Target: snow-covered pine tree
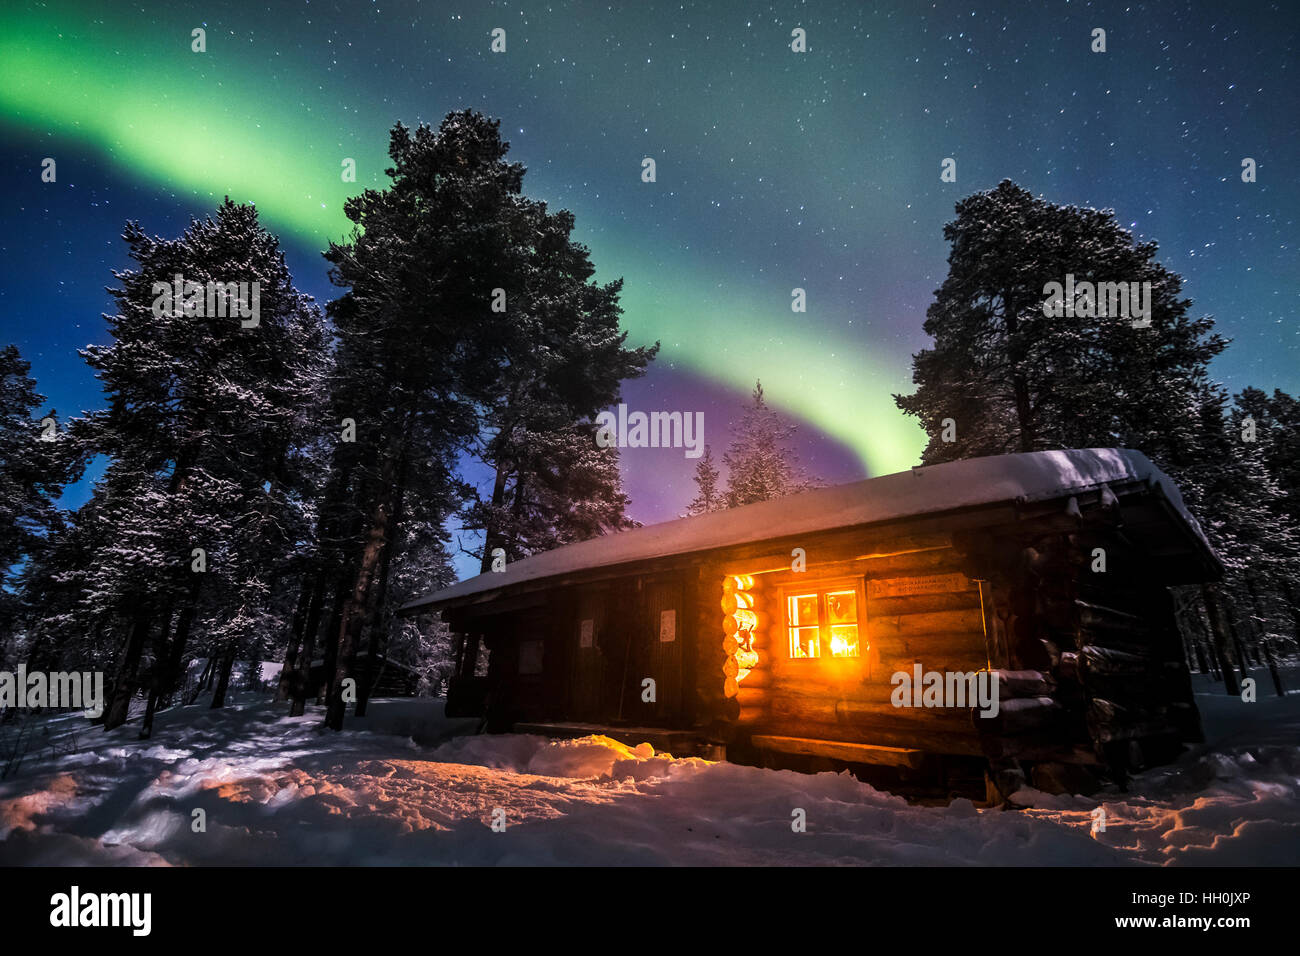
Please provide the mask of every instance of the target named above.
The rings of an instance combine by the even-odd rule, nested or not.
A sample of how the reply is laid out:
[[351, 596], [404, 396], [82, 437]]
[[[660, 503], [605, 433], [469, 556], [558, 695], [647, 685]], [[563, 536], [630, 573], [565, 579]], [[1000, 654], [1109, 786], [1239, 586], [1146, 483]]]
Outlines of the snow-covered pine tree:
[[449, 536], [444, 525], [413, 513], [402, 529], [401, 546], [391, 565], [387, 606], [383, 608], [375, 629], [385, 642], [380, 647], [387, 659], [412, 667], [421, 675], [417, 693], [435, 693], [454, 670], [454, 653], [449, 627], [433, 614], [398, 618], [395, 611], [408, 601], [455, 583], [456, 575], [447, 550]]
[[1278, 693], [1283, 693], [1277, 658], [1293, 657], [1300, 642], [1300, 526], [1300, 402], [1279, 388], [1269, 395], [1260, 389], [1248, 388], [1235, 396], [1228, 425], [1236, 456], [1247, 458], [1249, 467], [1262, 467], [1268, 482], [1252, 490], [1257, 510], [1253, 518], [1239, 522], [1239, 536], [1250, 536], [1253, 553], [1239, 577], [1236, 598], [1257, 651], [1263, 654]]
[[1223, 584], [1209, 583], [1201, 589], [1216, 654], [1228, 694], [1239, 693], [1233, 658], [1243, 677], [1251, 664], [1251, 651], [1259, 662], [1272, 653], [1250, 612], [1254, 602], [1250, 587], [1286, 578], [1286, 569], [1293, 565], [1298, 540], [1284, 511], [1285, 494], [1266, 466], [1259, 444], [1242, 441], [1241, 416], [1230, 408], [1226, 391], [1218, 384], [1204, 383], [1175, 432], [1178, 447], [1158, 462], [1175, 480], [1187, 502], [1228, 570]]
[[[625, 515], [629, 501], [622, 488], [617, 447], [600, 448], [595, 441], [595, 425], [585, 422], [537, 432], [517, 426], [513, 431], [508, 460], [503, 459], [498, 476], [504, 471], [506, 478], [495, 483], [500, 489], [500, 505], [480, 501], [467, 512], [463, 527], [489, 530], [488, 544], [501, 547], [510, 561], [610, 532], [638, 526]], [[490, 546], [482, 561], [485, 571], [491, 564]]]
[[[1234, 648], [1242, 668], [1249, 664], [1233, 614], [1254, 577], [1275, 575], [1295, 546], [1294, 522], [1277, 520], [1287, 496], [1265, 461], [1241, 440], [1239, 423], [1229, 420], [1226, 392], [1209, 378], [1208, 362], [1227, 346], [1210, 317], [1190, 318], [1191, 301], [1181, 297], [1182, 279], [1157, 263], [1155, 242], [1139, 242], [1116, 222], [1113, 212], [1052, 204], [1005, 180], [995, 188], [963, 199], [943, 233], [951, 245], [949, 274], [927, 312], [925, 329], [936, 341], [913, 358], [914, 395], [894, 397], [902, 410], [917, 417], [931, 438], [922, 458], [927, 463], [1010, 452], [1069, 447], [1115, 446], [1137, 448], [1173, 477], [1229, 568], [1228, 581], [1202, 589], [1227, 690], [1235, 694], [1236, 680], [1229, 658]], [[1149, 327], [1134, 327], [1132, 315], [1046, 315], [1047, 283], [1064, 283], [1071, 274], [1076, 282], [1151, 283]], [[943, 440], [947, 419], [956, 425], [956, 441]]]
[[[325, 725], [339, 730], [343, 719], [342, 685], [381, 605], [407, 493], [442, 499], [448, 516], [463, 485], [454, 478], [459, 452], [478, 440], [485, 419], [500, 411], [503, 448], [516, 424], [537, 432], [533, 408], [520, 409], [529, 398], [547, 409], [566, 408], [565, 427], [600, 408], [592, 396], [617, 395], [617, 388], [594, 388], [592, 382], [620, 381], [626, 364], [616, 320], [618, 287], [593, 285], [586, 250], [568, 240], [573, 218], [521, 197], [523, 166], [507, 162], [497, 123], [469, 110], [448, 114], [439, 128], [394, 126], [390, 137], [391, 186], [350, 199], [344, 210], [358, 228], [346, 243], [330, 245], [331, 279], [348, 291], [328, 306], [338, 341], [334, 412], [357, 422], [356, 442], [337, 445], [322, 505], [321, 537], [327, 557], [317, 578], [331, 608], [325, 619], [326, 672], [332, 672]], [[505, 295], [505, 311], [492, 308]]]
[[804, 474], [788, 441], [797, 428], [794, 424], [785, 422], [777, 412], [767, 405], [761, 382], [757, 382], [738, 426], [734, 429], [730, 446], [723, 458], [727, 471], [726, 507], [734, 507], [783, 497], [811, 487], [816, 483]]
[[720, 485], [720, 473], [713, 459], [711, 447], [706, 444], [702, 455], [696, 466], [694, 479], [697, 489], [697, 495], [689, 504], [683, 517], [697, 515], [721, 510], [726, 505]]
[[1249, 418], [1254, 424], [1258, 453], [1284, 495], [1283, 505], [1295, 524], [1300, 525], [1300, 401], [1280, 389], [1275, 389], [1271, 396], [1257, 388], [1246, 388], [1234, 398], [1234, 404], [1239, 425]]
[[[277, 240], [259, 225], [255, 208], [226, 200], [212, 217], [194, 222], [175, 240], [147, 236], [136, 222], [128, 223], [123, 236], [137, 268], [115, 273], [117, 314], [106, 317], [112, 342], [82, 351], [109, 395], [109, 407], [74, 425], [73, 431], [111, 460], [94, 493], [92, 549], [83, 574], [87, 609], [122, 641], [105, 727], [124, 722], [146, 650], [153, 648], [151, 702], [173, 685], [194, 622], [222, 623], [208, 635], [218, 643], [205, 649], [232, 662], [241, 637], [232, 630], [266, 610], [255, 605], [304, 533], [308, 515], [294, 471], [292, 450], [314, 421], [326, 340], [319, 313], [309, 298], [294, 289]], [[189, 315], [177, 301], [157, 308], [156, 282], [171, 285], [176, 274], [193, 283], [245, 283], [258, 289], [258, 325], [245, 328], [240, 315]], [[244, 603], [231, 608], [231, 592], [241, 593]]]
[[365, 633], [378, 611], [380, 592], [402, 520], [401, 507], [414, 465], [432, 466], [450, 476], [457, 451], [475, 438], [477, 421], [472, 403], [493, 379], [498, 345], [509, 333], [505, 314], [492, 312], [493, 288], [511, 285], [519, 250], [506, 223], [519, 215], [522, 165], [507, 163], [497, 124], [475, 112], [449, 113], [437, 131], [422, 125], [411, 131], [399, 123], [390, 131], [390, 186], [349, 199], [344, 212], [356, 227], [346, 243], [330, 243], [331, 281], [348, 291], [328, 305], [337, 343], [332, 405], [337, 419], [355, 422], [355, 441], [336, 444], [320, 508], [324, 562], [316, 577], [326, 629], [323, 638], [328, 684], [326, 726], [341, 730], [344, 715], [343, 686]]
[[[948, 275], [927, 312], [924, 328], [935, 344], [913, 356], [914, 395], [894, 397], [901, 410], [918, 418], [931, 439], [921, 458], [926, 463], [1048, 448], [1115, 446], [1139, 448], [1158, 461], [1175, 447], [1172, 437], [1193, 393], [1206, 379], [1208, 361], [1226, 347], [1209, 318], [1189, 319], [1190, 301], [1180, 297], [1182, 279], [1156, 262], [1157, 244], [1138, 241], [1117, 223], [1113, 211], [1052, 204], [1005, 180], [994, 188], [962, 199], [943, 234], [951, 245]], [[1120, 315], [1053, 317], [1044, 315], [1045, 288], [1050, 282], [1065, 283], [1068, 274], [1078, 282], [1151, 283], [1150, 327], [1134, 328], [1132, 318]], [[956, 424], [956, 441], [944, 441], [946, 419]]]
[[526, 200], [520, 222], [513, 224], [521, 260], [506, 287], [507, 336], [501, 340], [490, 392], [480, 406], [482, 429], [478, 455], [492, 470], [495, 478], [487, 500], [476, 500], [461, 522], [466, 528], [484, 530], [483, 570], [490, 568], [492, 550], [501, 546], [511, 561], [555, 546], [628, 526], [615, 448], [599, 449], [591, 422], [600, 410], [617, 402], [622, 381], [642, 375], [659, 347], [629, 349], [619, 324], [621, 280], [604, 285], [591, 281], [595, 271], [587, 249], [571, 239], [575, 219], [569, 211], [549, 212], [545, 204]]
[[86, 458], [75, 450], [66, 432], [60, 430], [54, 410], [38, 419], [37, 413], [46, 401], [36, 390], [36, 383], [16, 346], [0, 347], [0, 661], [3, 654], [3, 642], [14, 634], [19, 604], [16, 585], [27, 562], [39, 561], [63, 526], [63, 515], [56, 502], [65, 485], [79, 477]]

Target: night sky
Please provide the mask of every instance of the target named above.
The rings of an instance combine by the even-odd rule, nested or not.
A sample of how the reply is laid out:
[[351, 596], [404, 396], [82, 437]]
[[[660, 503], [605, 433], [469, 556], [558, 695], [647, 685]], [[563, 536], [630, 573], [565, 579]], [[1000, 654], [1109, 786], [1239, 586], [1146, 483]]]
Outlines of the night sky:
[[[469, 106], [499, 118], [530, 195], [572, 210], [603, 280], [625, 277], [624, 322], [635, 345], [661, 339], [664, 349], [647, 377], [625, 387], [632, 409], [704, 410], [706, 438], [720, 454], [753, 381], [760, 377], [771, 402], [800, 424], [798, 448], [807, 470], [834, 483], [916, 464], [923, 434], [894, 408], [890, 392], [910, 391], [910, 354], [928, 344], [920, 325], [947, 268], [942, 229], [958, 199], [1008, 178], [1052, 201], [1111, 208], [1140, 236], [1161, 243], [1160, 262], [1185, 276], [1196, 314], [1211, 314], [1234, 343], [1212, 369], [1229, 387], [1300, 390], [1300, 328], [1297, 324], [1300, 107], [1296, 59], [1300, 3], [791, 3], [665, 4], [465, 3], [30, 3], [8, 0], [0, 14], [0, 167], [5, 171], [0, 253], [0, 343], [16, 342], [50, 402], [64, 417], [101, 404], [98, 386], [75, 349], [103, 339], [110, 270], [127, 266], [120, 230], [128, 218], [165, 237], [211, 211], [224, 195], [257, 204], [266, 226], [281, 237], [296, 284], [323, 302], [334, 297], [319, 250], [344, 233], [343, 198], [385, 181], [387, 131], [394, 121], [437, 124], [448, 111]], [[633, 516], [649, 523], [676, 516], [693, 495], [693, 463], [678, 450], [623, 451]], [[807, 289], [808, 313], [791, 313], [792, 288]], [[944, 157], [957, 159], [957, 183], [939, 181]], [[357, 160], [357, 184], [340, 181], [341, 160]], [[1241, 182], [1242, 158], [1258, 161], [1258, 182]], [[793, 28], [806, 29], [808, 53], [790, 51]], [[506, 53], [489, 52], [493, 28], [506, 29]], [[207, 53], [191, 52], [192, 28], [206, 29]], [[41, 160], [57, 159], [57, 182], [41, 182]], [[641, 182], [642, 158], [656, 159], [657, 183]], [[1106, 29], [1107, 53], [1089, 51], [1095, 27]]]

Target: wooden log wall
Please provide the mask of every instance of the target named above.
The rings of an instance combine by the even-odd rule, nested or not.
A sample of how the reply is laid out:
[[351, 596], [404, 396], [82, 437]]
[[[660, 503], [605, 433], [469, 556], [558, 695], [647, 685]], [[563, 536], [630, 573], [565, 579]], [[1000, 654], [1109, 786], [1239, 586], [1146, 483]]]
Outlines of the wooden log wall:
[[[723, 700], [730, 700], [733, 685], [738, 710], [729, 718], [736, 734], [775, 735], [915, 748], [938, 753], [979, 754], [979, 741], [966, 709], [895, 707], [891, 701], [895, 671], [910, 672], [918, 661], [926, 671], [977, 671], [988, 666], [990, 654], [978, 586], [961, 572], [965, 561], [945, 534], [858, 538], [850, 547], [819, 549], [814, 540], [807, 549], [805, 570], [767, 570], [753, 575], [752, 602], [758, 623], [754, 644], [759, 663], [737, 682], [735, 673], [724, 673]], [[806, 589], [810, 593], [844, 589], [858, 590], [859, 657], [833, 658], [828, 647], [818, 659], [791, 659], [785, 625], [785, 595]], [[704, 636], [711, 618], [725, 655], [735, 650], [724, 632], [725, 611], [737, 604], [724, 574], [713, 578], [716, 599], [711, 609], [704, 602], [696, 614]], [[702, 635], [701, 676], [716, 659], [707, 649], [713, 642]], [[725, 572], [744, 575], [747, 564], [724, 565]]]
[[[1201, 732], [1169, 591], [1150, 574], [1150, 562], [1120, 532], [1113, 515], [1079, 519], [1077, 530], [1032, 534], [1032, 525], [1015, 535], [993, 536], [982, 551], [991, 564], [1001, 565], [991, 573], [995, 615], [1006, 638], [1009, 667], [1041, 674], [1050, 689], [1039, 697], [1039, 705], [1013, 703], [1007, 720], [977, 725], [987, 756], [1108, 764], [1119, 771], [1144, 761], [1143, 753], [1166, 751], [1170, 741], [1197, 741]], [[1106, 571], [1093, 570], [1097, 547], [1105, 551]], [[1024, 717], [1037, 711], [1043, 720], [1034, 727]], [[1116, 749], [1133, 741], [1138, 749]]]
[[724, 669], [728, 656], [724, 644], [721, 602], [725, 575], [719, 565], [705, 565], [700, 567], [688, 590], [687, 604], [690, 608], [694, 633], [693, 677], [694, 701], [691, 710], [693, 724], [725, 742], [730, 733], [727, 725], [739, 717], [740, 705], [736, 698], [725, 696], [725, 680]]

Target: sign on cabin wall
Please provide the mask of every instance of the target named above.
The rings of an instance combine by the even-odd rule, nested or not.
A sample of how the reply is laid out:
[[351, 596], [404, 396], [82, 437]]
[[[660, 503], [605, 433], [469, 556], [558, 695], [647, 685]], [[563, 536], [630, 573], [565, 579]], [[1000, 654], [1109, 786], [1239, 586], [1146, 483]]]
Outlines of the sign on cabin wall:
[[871, 579], [867, 581], [868, 598], [886, 598], [967, 590], [973, 584], [964, 574], [958, 573], [945, 574], [885, 579]]
[[668, 609], [661, 611], [659, 641], [665, 643], [675, 641], [675, 609]]
[[594, 619], [582, 619], [580, 627], [580, 647], [585, 648], [589, 648], [593, 646], [594, 640]]

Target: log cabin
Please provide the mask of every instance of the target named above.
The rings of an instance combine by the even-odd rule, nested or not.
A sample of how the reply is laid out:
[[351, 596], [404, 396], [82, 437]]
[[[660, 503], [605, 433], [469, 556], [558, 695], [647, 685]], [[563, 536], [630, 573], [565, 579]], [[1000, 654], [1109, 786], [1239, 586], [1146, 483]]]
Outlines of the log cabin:
[[[481, 716], [488, 730], [575, 736], [597, 733], [682, 754], [801, 769], [850, 769], [886, 786], [929, 788], [949, 796], [982, 786], [985, 799], [1002, 799], [1027, 782], [1054, 792], [1086, 790], [1142, 767], [1170, 760], [1202, 734], [1168, 587], [1219, 579], [1223, 567], [1172, 481], [1139, 452], [1122, 449], [1082, 449], [1013, 454], [940, 464], [604, 536], [529, 557], [412, 601], [402, 614], [440, 614], [452, 631], [457, 659], [445, 706], [449, 716]], [[937, 693], [925, 707], [899, 687], [931, 672], [955, 686], [996, 677], [997, 710]]]

